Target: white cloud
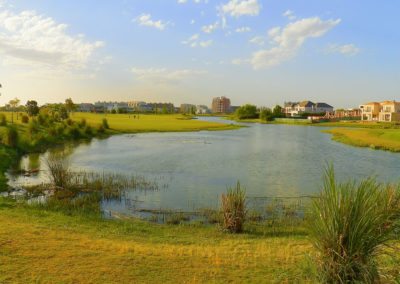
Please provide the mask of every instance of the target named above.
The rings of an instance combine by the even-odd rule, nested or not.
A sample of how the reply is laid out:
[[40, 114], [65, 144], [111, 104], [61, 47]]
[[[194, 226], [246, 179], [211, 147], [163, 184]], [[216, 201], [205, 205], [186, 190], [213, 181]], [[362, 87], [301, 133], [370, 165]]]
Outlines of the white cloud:
[[240, 27], [235, 30], [237, 33], [241, 33], [250, 32], [251, 30], [251, 28], [249, 27]]
[[179, 4], [183, 4], [187, 3], [187, 0], [178, 0], [177, 3]]
[[234, 59], [230, 62], [234, 65], [239, 65], [248, 64], [249, 62], [249, 60], [247, 59], [243, 59], [238, 58]]
[[165, 84], [172, 83], [178, 83], [188, 78], [202, 75], [207, 73], [205, 71], [199, 70], [184, 69], [172, 70], [165, 68], [137, 68], [135, 67], [130, 70], [134, 75], [136, 79], [143, 81], [147, 81], [153, 83]]
[[218, 30], [219, 24], [218, 22], [213, 23], [215, 24], [206, 25], [202, 27], [202, 31], [205, 33], [211, 33], [215, 31], [217, 28]]
[[261, 5], [258, 2], [258, 0], [230, 0], [229, 2], [222, 6], [221, 10], [222, 10], [223, 14], [227, 14], [233, 17], [238, 17], [246, 15], [249, 16], [254, 16], [258, 15], [261, 9]]
[[200, 38], [199, 34], [195, 34], [191, 36], [186, 40], [182, 41], [182, 44], [187, 45], [193, 48], [198, 47], [206, 48], [212, 45], [213, 44], [213, 40], [201, 41]]
[[141, 26], [146, 26], [155, 28], [159, 30], [164, 30], [167, 26], [169, 23], [170, 22], [165, 22], [161, 20], [152, 20], [150, 14], [142, 14], [133, 20], [136, 22]]
[[360, 48], [359, 48], [353, 44], [338, 45], [334, 44], [336, 45], [329, 45], [326, 51], [329, 53], [339, 53], [344, 55], [351, 56], [357, 55], [360, 51]]
[[296, 56], [297, 52], [303, 45], [308, 38], [317, 38], [322, 36], [330, 30], [340, 23], [341, 19], [324, 21], [317, 17], [312, 18], [305, 18], [289, 24], [282, 29], [280, 28], [274, 28], [269, 31], [269, 36], [275, 46], [269, 49], [261, 50], [254, 53], [251, 59], [251, 63], [255, 69], [265, 68], [278, 65]]
[[203, 41], [199, 42], [199, 45], [204, 48], [206, 48], [212, 45], [213, 43], [213, 41], [211, 40], [206, 40], [208, 41]]
[[295, 20], [296, 18], [296, 17], [293, 11], [289, 10], [285, 11], [282, 15], [282, 16], [286, 17], [291, 21]]
[[0, 52], [3, 58], [3, 63], [23, 65], [27, 65], [31, 67], [37, 66], [55, 68], [60, 70], [79, 69], [85, 68], [96, 49], [101, 47], [105, 44], [100, 41], [96, 41], [92, 42], [85, 39], [84, 35], [76, 35], [74, 36], [67, 34], [67, 25], [57, 23], [52, 18], [37, 14], [35, 11], [23, 11], [19, 13], [15, 13], [10, 10], [4, 10], [0, 15]]
[[260, 36], [258, 36], [251, 38], [249, 41], [250, 43], [258, 45], [264, 45], [265, 41], [264, 37]]

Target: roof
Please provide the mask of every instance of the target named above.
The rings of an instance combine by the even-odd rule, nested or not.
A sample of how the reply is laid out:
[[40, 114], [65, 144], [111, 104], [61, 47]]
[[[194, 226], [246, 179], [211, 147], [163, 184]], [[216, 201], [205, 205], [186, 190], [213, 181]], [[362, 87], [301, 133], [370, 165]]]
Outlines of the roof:
[[316, 107], [325, 108], [334, 108], [332, 106], [326, 103], [316, 103]]
[[381, 104], [378, 102], [371, 102], [363, 104], [364, 105], [372, 105]]
[[315, 104], [313, 102], [309, 101], [303, 101], [299, 103], [299, 106], [302, 107], [313, 107]]
[[400, 102], [396, 102], [395, 100], [391, 101], [384, 101], [380, 104], [385, 105], [391, 104], [390, 105], [396, 104], [400, 104]]

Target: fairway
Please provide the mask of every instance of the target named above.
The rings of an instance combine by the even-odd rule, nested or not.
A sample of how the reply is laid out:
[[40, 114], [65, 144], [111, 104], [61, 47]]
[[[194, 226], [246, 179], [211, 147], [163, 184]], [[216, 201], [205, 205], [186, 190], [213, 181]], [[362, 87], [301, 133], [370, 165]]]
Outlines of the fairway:
[[395, 152], [400, 152], [400, 129], [366, 129], [335, 128], [325, 132], [333, 134], [333, 140], [344, 143], [350, 145], [362, 147], [369, 147], [374, 149], [378, 149], [387, 150]]
[[218, 123], [213, 122], [201, 121], [179, 114], [169, 115], [154, 115], [141, 114], [137, 115], [131, 114], [104, 114], [82, 113], [75, 113], [71, 115], [72, 119], [79, 122], [80, 120], [85, 119], [89, 125], [96, 126], [101, 125], [103, 119], [106, 118], [111, 129], [117, 132], [128, 133], [151, 132], [173, 132], [190, 131], [213, 130], [226, 130], [239, 128], [235, 125]]

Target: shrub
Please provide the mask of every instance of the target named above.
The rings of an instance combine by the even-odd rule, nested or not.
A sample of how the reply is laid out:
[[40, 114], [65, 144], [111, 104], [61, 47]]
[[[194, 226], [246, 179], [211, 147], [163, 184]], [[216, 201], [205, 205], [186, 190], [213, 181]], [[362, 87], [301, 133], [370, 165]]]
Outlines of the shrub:
[[338, 183], [335, 178], [334, 169], [330, 165], [325, 173], [323, 190], [319, 198], [313, 202], [309, 227], [312, 243], [318, 253], [316, 262], [320, 280], [325, 283], [376, 283], [379, 279], [376, 258], [383, 253], [382, 249], [394, 236], [399, 227], [400, 205], [399, 188], [395, 189], [394, 187], [377, 183], [373, 178], [368, 178], [357, 183], [353, 181]]
[[37, 117], [37, 122], [40, 123], [38, 124], [43, 126], [47, 125], [47, 119], [48, 117], [46, 115], [40, 114]]
[[7, 120], [5, 115], [3, 114], [1, 114], [0, 117], [0, 126], [6, 126], [7, 124]]
[[72, 126], [73, 124], [73, 120], [69, 118], [66, 120], [66, 122], [68, 126]]
[[99, 125], [98, 130], [97, 128], [97, 132], [101, 134], [105, 132], [105, 129], [103, 125]]
[[246, 207], [246, 197], [245, 190], [241, 189], [240, 183], [238, 182], [235, 189], [229, 188], [227, 194], [222, 194], [221, 200], [222, 202], [223, 228], [228, 231], [232, 233], [239, 233], [243, 231], [243, 227], [245, 220], [247, 212]]
[[24, 122], [26, 125], [29, 121], [29, 117], [27, 115], [23, 115], [21, 120], [23, 124]]
[[90, 126], [88, 125], [86, 126], [84, 131], [87, 136], [92, 136], [93, 134], [93, 128]]
[[80, 129], [81, 128], [84, 128], [87, 124], [86, 119], [84, 118], [82, 118], [79, 124]]
[[19, 137], [18, 132], [16, 128], [11, 126], [6, 129], [5, 138], [4, 144], [11, 147], [17, 147], [18, 143], [18, 141]]
[[107, 119], [105, 118], [103, 118], [102, 123], [102, 127], [103, 125], [104, 129], [109, 129], [109, 125]]
[[35, 119], [31, 119], [31, 120], [28, 126], [28, 132], [31, 138], [33, 138], [31, 137], [39, 132], [39, 125], [37, 120]]
[[68, 129], [68, 134], [71, 138], [75, 139], [79, 139], [81, 137], [81, 133], [77, 127], [72, 127]]

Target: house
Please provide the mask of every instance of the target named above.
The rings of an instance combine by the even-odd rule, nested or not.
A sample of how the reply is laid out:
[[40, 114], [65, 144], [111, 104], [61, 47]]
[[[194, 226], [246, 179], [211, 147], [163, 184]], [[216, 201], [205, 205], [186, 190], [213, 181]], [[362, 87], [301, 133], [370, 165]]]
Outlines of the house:
[[284, 106], [283, 111], [287, 116], [293, 116], [291, 117], [300, 116], [303, 114], [317, 114], [322, 113], [333, 112], [333, 107], [328, 104], [317, 102], [319, 103], [314, 103], [310, 101], [304, 101], [300, 102], [285, 102]]
[[197, 105], [196, 108], [196, 114], [207, 114], [211, 113], [210, 109], [205, 105]]
[[361, 116], [362, 120], [371, 121], [391, 122], [400, 121], [400, 102], [392, 101], [376, 102], [372, 102], [361, 105], [360, 108], [363, 111]]
[[196, 112], [196, 106], [192, 104], [181, 104], [180, 107], [180, 112], [182, 113], [186, 113], [195, 114]]
[[390, 122], [400, 121], [400, 102], [392, 101], [385, 101], [381, 103], [381, 110], [379, 114], [379, 121], [383, 121]]
[[78, 105], [78, 111], [81, 112], [91, 112], [95, 111], [95, 106], [93, 104], [89, 103], [82, 103]]

